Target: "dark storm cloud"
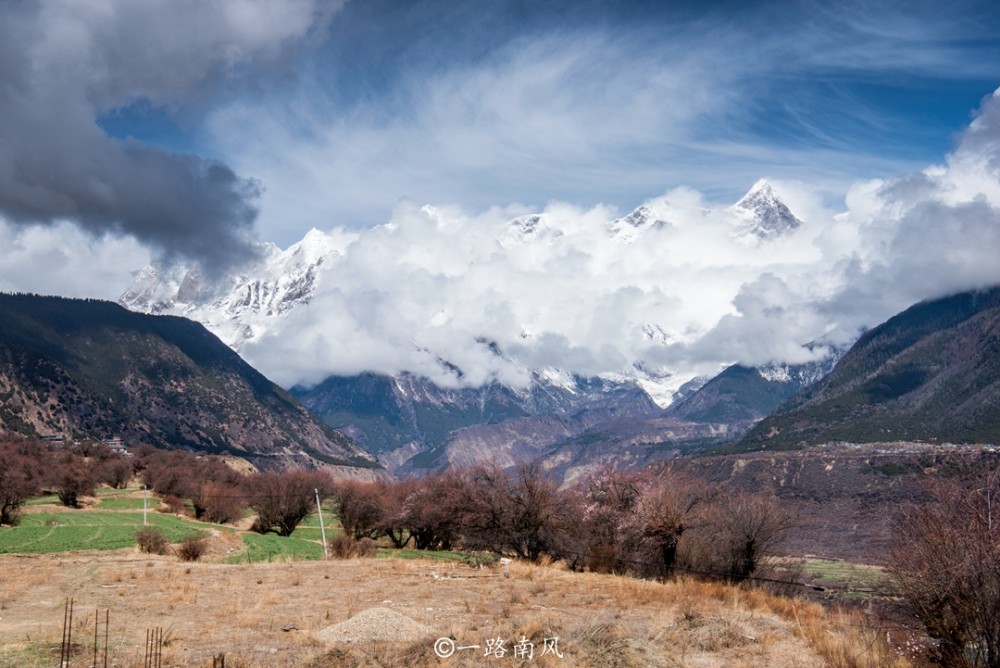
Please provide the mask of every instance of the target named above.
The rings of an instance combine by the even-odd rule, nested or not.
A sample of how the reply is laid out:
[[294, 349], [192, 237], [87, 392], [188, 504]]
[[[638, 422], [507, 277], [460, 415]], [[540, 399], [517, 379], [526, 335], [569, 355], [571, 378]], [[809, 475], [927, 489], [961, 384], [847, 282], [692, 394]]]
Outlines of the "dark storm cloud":
[[48, 224], [67, 219], [96, 235], [127, 234], [166, 255], [202, 260], [208, 270], [229, 266], [254, 253], [253, 230], [261, 187], [255, 180], [237, 174], [223, 162], [189, 153], [177, 153], [133, 139], [110, 138], [97, 122], [103, 116], [140, 104], [176, 111], [240, 80], [242, 68], [252, 59], [273, 59], [290, 39], [299, 39], [323, 19], [310, 3], [296, 3], [276, 12], [276, 4], [253, 1], [152, 3], [139, 0], [90, 0], [72, 3], [7, 3], [0, 12], [0, 199], [0, 216], [15, 224]]

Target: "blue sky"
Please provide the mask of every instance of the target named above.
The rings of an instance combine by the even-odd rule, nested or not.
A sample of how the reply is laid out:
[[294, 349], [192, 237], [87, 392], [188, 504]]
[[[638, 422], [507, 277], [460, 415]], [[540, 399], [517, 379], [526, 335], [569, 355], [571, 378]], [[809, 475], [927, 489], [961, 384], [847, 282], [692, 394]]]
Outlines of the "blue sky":
[[[295, 0], [99, 0], [0, 2], [0, 289], [117, 299], [145, 264], [200, 266], [209, 278], [225, 277], [263, 255], [262, 240], [286, 248], [317, 227], [341, 254], [323, 265], [324, 292], [283, 325], [240, 351], [264, 371], [290, 385], [314, 374], [412, 370], [424, 373], [446, 358], [480, 380], [498, 372], [482, 338], [495, 341], [529, 368], [547, 365], [587, 374], [620, 371], [636, 361], [687, 377], [734, 362], [803, 361], [808, 343], [837, 333], [838, 344], [921, 299], [1000, 282], [1000, 75], [1000, 9], [995, 2], [692, 2]], [[804, 225], [789, 238], [750, 247], [734, 240], [732, 204], [761, 177], [770, 180]], [[608, 222], [642, 204], [661, 212], [666, 223], [634, 244], [608, 238]], [[547, 225], [537, 244], [510, 241], [508, 221], [527, 212], [542, 212]], [[650, 340], [649, 329], [668, 333], [669, 345]]]
[[677, 185], [691, 186], [715, 201], [733, 201], [759, 177], [805, 181], [835, 207], [852, 181], [904, 173], [941, 160], [984, 97], [1000, 85], [1000, 9], [993, 2], [482, 2], [370, 0], [319, 6], [331, 9], [275, 48], [262, 48], [222, 75], [205, 78], [168, 97], [157, 91], [97, 111], [100, 127], [112, 137], [216, 159], [263, 186], [256, 225], [261, 238], [288, 246], [311, 227], [365, 227], [386, 222], [398, 200], [459, 205], [471, 212], [514, 203], [538, 207], [554, 199], [587, 206], [603, 202], [626, 210]]

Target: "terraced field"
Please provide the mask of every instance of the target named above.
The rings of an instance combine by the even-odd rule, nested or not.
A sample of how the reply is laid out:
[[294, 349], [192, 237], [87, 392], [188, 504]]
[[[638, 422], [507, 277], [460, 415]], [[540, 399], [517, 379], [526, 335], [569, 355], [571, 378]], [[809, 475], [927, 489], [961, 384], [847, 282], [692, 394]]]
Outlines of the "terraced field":
[[[31, 554], [86, 550], [111, 550], [134, 546], [135, 535], [143, 526], [143, 513], [130, 511], [91, 511], [81, 510], [70, 512], [51, 512], [32, 513], [22, 516], [20, 526], [3, 528], [0, 532], [0, 553], [15, 554]], [[147, 525], [160, 529], [171, 542], [178, 542], [188, 537], [204, 535], [209, 528], [232, 531], [228, 528], [192, 521], [172, 515], [147, 513]]]
[[[40, 496], [27, 501], [19, 526], [0, 528], [0, 554], [42, 554], [96, 550], [113, 550], [133, 547], [136, 543], [136, 533], [146, 525], [160, 529], [172, 544], [193, 536], [221, 535], [230, 537], [222, 549], [229, 563], [238, 563], [322, 559], [323, 553], [319, 515], [311, 515], [304, 519], [291, 537], [241, 532], [231, 526], [215, 525], [172, 514], [154, 512], [161, 502], [154, 495], [144, 499], [140, 490], [115, 490], [101, 489], [89, 508], [71, 509], [61, 507], [55, 495]], [[343, 532], [333, 508], [328, 507], [323, 509], [323, 524], [327, 539]]]

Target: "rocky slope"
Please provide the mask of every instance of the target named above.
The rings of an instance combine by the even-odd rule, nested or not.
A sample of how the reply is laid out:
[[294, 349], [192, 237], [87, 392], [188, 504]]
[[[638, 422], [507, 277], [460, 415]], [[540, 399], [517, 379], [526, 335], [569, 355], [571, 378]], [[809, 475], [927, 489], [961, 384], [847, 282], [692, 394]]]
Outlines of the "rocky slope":
[[291, 390], [303, 404], [327, 423], [351, 435], [395, 471], [419, 473], [455, 465], [494, 461], [503, 465], [535, 458], [549, 447], [603, 421], [619, 418], [644, 418], [658, 415], [661, 410], [640, 387], [620, 382], [536, 373], [529, 387], [516, 389], [497, 383], [477, 388], [442, 388], [424, 378], [408, 374], [392, 377], [375, 374], [330, 378], [311, 388], [296, 387]]
[[179, 317], [140, 315], [108, 302], [22, 295], [0, 295], [0, 429], [43, 436], [64, 435], [73, 438], [121, 437], [128, 443], [147, 442], [156, 445], [240, 456], [263, 468], [330, 466], [371, 469], [379, 465], [348, 438], [316, 420], [295, 398], [263, 377], [201, 325]]
[[704, 423], [753, 423], [773, 413], [780, 405], [800, 391], [821, 379], [831, 371], [842, 353], [834, 350], [830, 355], [820, 361], [796, 365], [774, 364], [758, 367], [732, 365], [705, 384], [690, 396], [674, 404], [668, 409], [667, 414], [680, 420]]

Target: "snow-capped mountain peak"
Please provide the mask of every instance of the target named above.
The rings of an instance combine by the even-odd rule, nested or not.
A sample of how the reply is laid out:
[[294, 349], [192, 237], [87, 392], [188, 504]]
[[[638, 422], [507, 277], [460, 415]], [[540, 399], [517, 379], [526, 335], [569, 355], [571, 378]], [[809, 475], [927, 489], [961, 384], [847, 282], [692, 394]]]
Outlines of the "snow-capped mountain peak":
[[207, 284], [199, 265], [148, 266], [137, 273], [134, 281], [119, 299], [119, 303], [131, 310], [145, 313], [181, 315], [203, 323], [227, 344], [237, 350], [244, 342], [258, 338], [274, 328], [274, 319], [282, 317], [299, 305], [308, 303], [317, 290], [321, 265], [341, 255], [340, 242], [334, 235], [311, 229], [301, 241], [283, 251], [273, 244], [262, 244], [259, 248], [259, 259], [211, 285]]
[[653, 210], [646, 206], [640, 206], [628, 215], [622, 218], [617, 219], [608, 224], [608, 232], [611, 237], [621, 242], [630, 243], [648, 229], [660, 229], [669, 224], [661, 219]]
[[796, 217], [778, 195], [773, 187], [765, 179], [761, 179], [729, 210], [737, 216], [739, 222], [733, 232], [734, 237], [743, 241], [758, 242], [770, 240], [781, 236], [793, 233], [802, 226], [802, 221]]
[[563, 236], [563, 231], [552, 227], [544, 215], [532, 214], [512, 219], [506, 225], [505, 231], [498, 240], [502, 246], [508, 247], [533, 243], [543, 239], [553, 240]]

